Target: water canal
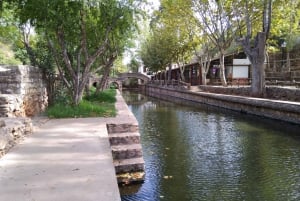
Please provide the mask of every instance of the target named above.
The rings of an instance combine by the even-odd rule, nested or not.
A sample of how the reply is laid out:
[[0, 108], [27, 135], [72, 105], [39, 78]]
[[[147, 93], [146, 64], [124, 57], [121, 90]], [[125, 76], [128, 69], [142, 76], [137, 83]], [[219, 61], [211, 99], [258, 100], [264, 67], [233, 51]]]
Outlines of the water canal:
[[146, 179], [139, 192], [133, 195], [122, 195], [122, 201], [240, 201], [279, 201], [287, 200], [292, 201], [300, 200], [300, 127], [284, 123], [222, 110], [220, 109], [206, 106], [194, 108], [163, 101], [138, 94], [123, 92], [123, 96], [139, 123], [144, 156], [146, 164]]

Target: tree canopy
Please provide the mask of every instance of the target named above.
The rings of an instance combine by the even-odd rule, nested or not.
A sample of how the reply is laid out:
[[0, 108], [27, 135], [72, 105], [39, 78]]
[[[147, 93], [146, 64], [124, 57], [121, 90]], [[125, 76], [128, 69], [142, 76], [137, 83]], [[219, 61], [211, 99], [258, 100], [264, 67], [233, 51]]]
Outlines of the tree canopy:
[[[226, 82], [224, 60], [224, 56], [229, 50], [239, 49], [243, 49], [253, 63], [259, 60], [264, 61], [265, 46], [269, 50], [279, 51], [282, 42], [286, 42], [289, 50], [299, 42], [300, 32], [300, 2], [297, 0], [283, 0], [273, 1], [269, 0], [249, 1], [226, 0], [222, 1], [194, 0], [183, 1], [181, 0], [161, 0], [161, 5], [159, 10], [154, 13], [154, 18], [151, 22], [152, 33], [147, 38], [142, 47], [142, 59], [146, 65], [153, 65], [153, 70], [165, 68], [166, 62], [162, 62], [161, 55], [166, 53], [167, 62], [176, 62], [177, 58], [176, 52], [184, 52], [190, 55], [193, 55], [189, 50], [190, 44], [199, 48], [197, 52], [204, 54], [208, 61], [211, 56], [207, 57], [207, 53], [211, 54], [214, 50], [218, 50], [218, 54], [212, 56], [219, 56], [222, 82], [226, 87]], [[265, 39], [260, 41], [260, 52], [255, 52], [257, 47], [257, 37], [260, 32], [265, 33]], [[265, 78], [255, 73], [256, 75], [252, 79], [254, 84], [257, 77], [262, 81]], [[263, 62], [256, 65], [259, 68], [263, 68]], [[258, 58], [257, 54], [261, 54], [262, 58]], [[264, 86], [263, 82], [260, 82], [259, 86]], [[199, 54], [198, 54], [199, 59], [204, 59]], [[260, 70], [258, 74], [264, 74]], [[184, 49], [186, 51], [176, 51]], [[173, 43], [170, 41], [178, 41]], [[158, 44], [161, 44], [160, 49]]]
[[[54, 61], [61, 78], [71, 94], [74, 104], [78, 104], [81, 98], [91, 72], [101, 74], [103, 79], [107, 78], [114, 62], [121, 56], [133, 37], [138, 38], [134, 34], [137, 30], [139, 20], [142, 15], [142, 6], [145, 0], [1, 0], [0, 5], [1, 14], [0, 39], [14, 41], [16, 50], [23, 46], [27, 54], [22, 51], [16, 51], [16, 55], [25, 63], [29, 61], [33, 65], [43, 66], [44, 69]], [[300, 29], [300, 2], [296, 0], [284, 0], [272, 1], [268, 0], [248, 1], [228, 0], [220, 1], [198, 0], [160, 0], [160, 8], [151, 14], [150, 24], [151, 30], [144, 36], [139, 53], [144, 65], [152, 71], [163, 70], [172, 63], [176, 63], [180, 66], [189, 62], [196, 52], [201, 64], [205, 64], [204, 57], [207, 61], [213, 56], [219, 56], [223, 84], [226, 85], [223, 57], [226, 51], [234, 46], [241, 48], [243, 46], [245, 52], [251, 55], [249, 50], [255, 46], [256, 37], [259, 32], [266, 33], [265, 45], [269, 50], [278, 51], [283, 42], [287, 42], [287, 48], [291, 49], [299, 43]]]
[[[81, 99], [86, 85], [91, 72], [104, 72], [108, 71], [117, 57], [123, 53], [124, 49], [132, 35], [136, 29], [137, 19], [141, 12], [139, 8], [139, 0], [78, 0], [73, 1], [69, 0], [5, 0], [9, 3], [14, 6], [14, 13], [21, 26], [31, 25], [35, 28], [35, 32], [47, 42], [54, 57], [55, 63], [61, 78], [69, 90], [74, 104], [77, 105]], [[31, 50], [30, 43], [24, 45], [28, 46], [27, 50]], [[34, 64], [34, 59], [30, 62]], [[108, 70], [103, 71], [104, 68]]]
[[161, 3], [160, 9], [153, 14], [150, 24], [151, 29], [150, 34], [146, 37], [141, 48], [141, 57], [146, 67], [150, 68], [152, 71], [163, 70], [169, 65], [173, 63], [177, 63], [179, 67], [189, 61], [193, 55], [194, 49], [197, 43], [197, 39], [195, 34], [197, 31], [197, 27], [193, 27], [188, 24], [192, 21], [190, 1], [178, 0], [162, 0]]

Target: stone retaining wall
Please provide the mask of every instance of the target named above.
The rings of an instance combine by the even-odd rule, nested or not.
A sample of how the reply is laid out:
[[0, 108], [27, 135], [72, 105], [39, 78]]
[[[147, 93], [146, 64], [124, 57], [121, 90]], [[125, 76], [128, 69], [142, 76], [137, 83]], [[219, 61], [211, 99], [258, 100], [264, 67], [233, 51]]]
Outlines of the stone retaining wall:
[[45, 110], [47, 106], [47, 96], [46, 87], [43, 81], [41, 72], [38, 68], [30, 66], [26, 66], [22, 65], [16, 66], [0, 65], [0, 117], [18, 117], [33, 116]]
[[190, 102], [192, 101], [195, 104], [206, 104], [219, 107], [236, 111], [260, 116], [293, 123], [300, 124], [300, 103], [296, 102], [290, 102], [274, 100], [257, 98], [252, 98], [248, 97], [219, 94], [203, 92], [192, 92], [185, 90], [180, 90], [150, 85], [146, 85], [146, 93], [147, 95], [163, 99], [172, 100], [177, 99], [181, 100], [181, 103]]
[[33, 125], [32, 127], [31, 119], [27, 118], [0, 118], [0, 158], [5, 154], [16, 144], [22, 140], [26, 135], [28, 135], [32, 133]]
[[24, 66], [20, 65], [18, 66], [0, 65], [0, 157], [27, 135], [32, 133], [32, 122], [30, 118], [26, 118], [38, 114], [46, 109], [47, 105], [47, 98], [46, 87], [43, 81], [41, 73], [39, 69], [31, 66]]
[[[278, 100], [293, 101], [300, 102], [300, 89], [298, 88], [278, 87], [272, 86], [268, 86], [267, 88], [266, 86], [266, 91], [265, 98]], [[251, 95], [250, 94], [250, 88], [249, 86], [231, 87], [213, 86], [205, 85], [207, 86], [202, 85], [204, 86], [199, 86], [199, 90], [206, 92], [216, 93], [232, 95], [247, 96]]]

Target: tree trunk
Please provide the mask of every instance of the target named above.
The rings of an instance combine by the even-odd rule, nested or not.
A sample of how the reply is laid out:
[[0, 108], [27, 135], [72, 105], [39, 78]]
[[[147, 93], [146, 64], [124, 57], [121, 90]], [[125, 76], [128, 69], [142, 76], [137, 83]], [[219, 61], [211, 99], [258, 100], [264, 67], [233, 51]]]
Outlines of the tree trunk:
[[185, 69], [185, 65], [182, 65], [182, 67], [178, 61], [177, 65], [179, 66], [180, 72], [180, 77], [183, 82], [185, 82], [185, 78], [184, 73]]
[[225, 71], [224, 56], [225, 58], [224, 53], [224, 51], [221, 50], [220, 53], [220, 76], [221, 82], [223, 86], [227, 87], [227, 83], [226, 78]]
[[84, 88], [81, 88], [77, 85], [76, 85], [73, 92], [73, 103], [74, 105], [78, 105], [82, 99]]
[[106, 66], [106, 67], [103, 74], [99, 84], [97, 87], [96, 93], [98, 93], [104, 90], [105, 86], [106, 86], [110, 71], [111, 67], [110, 66]]
[[207, 54], [206, 58], [204, 58], [200, 57], [200, 63], [199, 61], [201, 73], [202, 78], [201, 76], [202, 79], [200, 80], [202, 81], [201, 84], [203, 85], [207, 85], [207, 81], [206, 77], [209, 70], [210, 65], [211, 61], [211, 57], [208, 55]]
[[168, 82], [171, 81], [172, 67], [171, 63], [169, 66], [168, 73]]
[[202, 83], [200, 84], [205, 85], [207, 85], [206, 75], [205, 70], [206, 69], [202, 67], [202, 68], [201, 72], [202, 70], [201, 74], [202, 78], [201, 79]]
[[264, 70], [265, 54], [266, 34], [267, 33], [261, 32], [259, 33], [258, 33], [256, 38], [255, 45], [253, 48], [247, 47], [248, 49], [246, 53], [250, 60], [252, 65], [252, 74], [251, 91], [251, 95], [255, 97], [261, 97], [264, 95], [265, 91], [265, 74]]
[[287, 62], [287, 69], [289, 73], [291, 70], [290, 71], [291, 67], [290, 54], [288, 50], [287, 52], [287, 60], [286, 58]]
[[166, 69], [164, 72], [164, 84], [165, 86], [167, 82], [167, 78], [168, 72]]

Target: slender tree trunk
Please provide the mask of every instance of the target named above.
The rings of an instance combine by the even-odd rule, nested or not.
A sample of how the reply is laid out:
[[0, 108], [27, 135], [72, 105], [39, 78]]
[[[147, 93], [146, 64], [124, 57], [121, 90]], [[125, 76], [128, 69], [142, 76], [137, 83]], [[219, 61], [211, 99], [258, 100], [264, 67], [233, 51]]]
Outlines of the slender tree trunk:
[[172, 80], [171, 79], [172, 75], [171, 77], [172, 71], [172, 65], [170, 63], [168, 71], [168, 82]]
[[99, 84], [97, 87], [96, 93], [98, 93], [104, 90], [105, 87], [107, 83], [111, 67], [110, 69], [110, 66], [106, 66], [106, 67], [103, 74]]
[[202, 78], [201, 76], [202, 80], [201, 78], [202, 81], [201, 84], [203, 85], [207, 85], [207, 81], [206, 77], [209, 70], [210, 65], [211, 61], [211, 59], [210, 55], [206, 55], [208, 56], [205, 56], [205, 58], [200, 57], [200, 63], [199, 61], [201, 73]]
[[180, 74], [180, 79], [184, 82], [185, 82], [185, 78], [184, 73], [185, 69], [185, 65], [182, 65], [182, 67], [178, 61], [177, 64], [179, 66]]
[[224, 57], [225, 57], [224, 52], [222, 49], [220, 52], [220, 77], [222, 85], [226, 87], [227, 85], [225, 70]]
[[287, 51], [287, 68], [288, 72], [290, 72], [291, 64], [290, 58], [290, 54], [288, 50]]
[[167, 78], [168, 72], [166, 69], [164, 72], [164, 84], [165, 86], [167, 82]]
[[201, 77], [202, 75], [201, 79], [202, 83], [200, 84], [204, 85], [207, 85], [206, 75], [207, 75], [205, 71], [204, 65], [203, 67], [201, 64]]

